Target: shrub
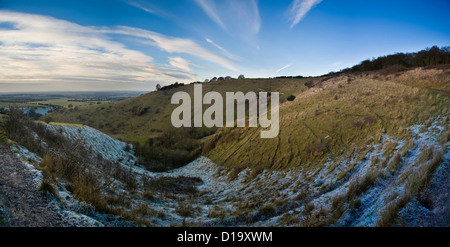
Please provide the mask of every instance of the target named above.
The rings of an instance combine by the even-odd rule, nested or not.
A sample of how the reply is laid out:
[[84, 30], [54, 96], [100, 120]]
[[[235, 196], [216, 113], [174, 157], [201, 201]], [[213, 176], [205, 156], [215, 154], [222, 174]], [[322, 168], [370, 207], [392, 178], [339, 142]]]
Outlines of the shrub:
[[24, 136], [25, 122], [25, 118], [22, 111], [18, 108], [14, 106], [10, 106], [6, 117], [2, 122], [2, 126], [6, 132], [10, 135], [14, 137], [16, 136], [20, 137]]
[[291, 95], [287, 97], [287, 100], [290, 101], [294, 101], [296, 97], [293, 95]]
[[45, 117], [44, 120], [44, 122], [48, 124], [53, 121], [53, 118], [51, 117]]
[[130, 110], [133, 114], [133, 115], [137, 116], [141, 116], [145, 114], [149, 109], [149, 107], [145, 107], [141, 105], [142, 106], [135, 106]]
[[312, 81], [307, 81], [309, 82], [305, 82], [304, 85], [309, 88], [315, 87], [314, 86], [314, 82]]

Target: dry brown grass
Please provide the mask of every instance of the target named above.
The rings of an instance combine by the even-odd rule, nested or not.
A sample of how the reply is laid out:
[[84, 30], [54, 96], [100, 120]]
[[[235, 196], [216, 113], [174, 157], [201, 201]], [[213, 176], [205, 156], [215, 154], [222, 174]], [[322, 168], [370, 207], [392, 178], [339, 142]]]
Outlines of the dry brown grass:
[[434, 149], [430, 147], [423, 152], [418, 161], [418, 167], [416, 171], [409, 176], [405, 188], [406, 191], [413, 196], [416, 196], [428, 186], [432, 176], [438, 166], [442, 163], [443, 159], [443, 153]]
[[383, 210], [380, 217], [376, 223], [377, 228], [378, 227], [388, 227], [394, 225], [398, 216], [398, 212], [409, 202], [411, 197], [410, 198], [409, 194], [406, 194], [399, 197], [395, 200], [390, 202]]
[[372, 169], [368, 171], [367, 171], [365, 175], [361, 178], [357, 178], [357, 179], [351, 181], [349, 187], [347, 194], [347, 201], [349, 201], [353, 199], [367, 191], [368, 189], [374, 185], [376, 181], [383, 174], [377, 169]]
[[387, 173], [393, 173], [398, 170], [399, 167], [401, 163], [401, 158], [402, 160], [401, 154], [397, 152], [393, 157], [389, 163], [388, 164], [386, 170]]

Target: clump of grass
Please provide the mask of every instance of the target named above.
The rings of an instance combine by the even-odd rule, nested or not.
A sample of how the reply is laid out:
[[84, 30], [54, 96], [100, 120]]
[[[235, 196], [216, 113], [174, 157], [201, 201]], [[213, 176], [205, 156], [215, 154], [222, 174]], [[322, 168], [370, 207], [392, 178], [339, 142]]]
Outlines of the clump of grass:
[[331, 222], [335, 222], [342, 216], [345, 211], [345, 205], [348, 201], [348, 197], [346, 194], [335, 197], [333, 200], [331, 208], [332, 215], [330, 219], [328, 220]]
[[443, 132], [440, 137], [440, 144], [444, 145], [445, 144], [450, 140], [450, 129], [447, 129], [449, 130]]
[[1, 129], [0, 130], [0, 143], [6, 143], [7, 141], [7, 133]]
[[194, 212], [194, 210], [193, 206], [189, 203], [180, 203], [178, 207], [175, 211], [177, 214], [183, 217], [189, 217], [193, 216]]
[[263, 207], [259, 208], [258, 213], [259, 211], [260, 216], [266, 218], [270, 218], [276, 216], [277, 214], [276, 206], [274, 205], [264, 205]]
[[398, 218], [398, 214], [401, 209], [407, 205], [411, 198], [409, 194], [405, 194], [393, 201], [388, 204], [381, 213], [381, 217], [378, 220], [376, 224], [377, 227], [386, 227], [391, 226], [395, 223], [397, 218]]
[[375, 167], [379, 161], [379, 157], [376, 155], [371, 158], [371, 162], [370, 166], [371, 168], [375, 168]]
[[311, 210], [305, 215], [304, 215], [302, 223], [301, 221], [301, 226], [306, 227], [315, 227], [326, 226], [330, 225], [330, 224], [329, 220], [326, 220], [327, 212], [325, 209], [322, 208], [316, 211]]
[[362, 194], [375, 184], [376, 180], [381, 176], [381, 172], [380, 171], [376, 169], [372, 169], [372, 170], [366, 172], [366, 173], [363, 178], [354, 180], [351, 182], [347, 193], [347, 199], [348, 201], [355, 198], [360, 195]]
[[46, 194], [46, 195], [50, 195], [54, 197], [58, 200], [60, 200], [59, 195], [58, 195], [56, 190], [54, 186], [50, 180], [51, 179], [45, 178], [44, 178], [38, 190]]
[[413, 149], [415, 145], [414, 140], [410, 139], [410, 141], [409, 139], [401, 149], [400, 151], [400, 155], [403, 157], [405, 157], [411, 149]]
[[398, 144], [397, 142], [390, 141], [386, 143], [384, 147], [385, 152], [386, 156], [387, 157], [391, 156], [394, 152], [395, 151]]
[[423, 146], [420, 150], [420, 155], [417, 161], [419, 163], [423, 163], [429, 160], [433, 157], [433, 147], [431, 147]]
[[231, 181], [235, 180], [239, 175], [245, 168], [240, 166], [232, 168], [230, 172], [228, 174], [228, 180]]
[[143, 197], [148, 200], [151, 201], [156, 201], [157, 199], [154, 193], [155, 192], [150, 191], [146, 191], [143, 193]]
[[105, 199], [108, 205], [124, 205], [129, 206], [131, 205], [130, 201], [126, 200], [123, 196], [106, 196]]
[[211, 210], [211, 208], [209, 209], [207, 217], [211, 218], [215, 218], [224, 219], [226, 215], [226, 210], [217, 206], [214, 206]]
[[138, 216], [156, 216], [157, 214], [158, 213], [154, 210], [149, 208], [146, 204], [142, 203], [140, 203], [133, 211], [134, 214]]
[[282, 217], [281, 215], [280, 221], [280, 225], [285, 226], [294, 225], [299, 223], [300, 219], [298, 214], [294, 212], [295, 213], [285, 213]]
[[365, 192], [376, 183], [377, 179], [383, 174], [377, 169], [372, 169], [366, 172], [365, 176], [351, 181], [347, 193], [336, 197], [333, 200], [331, 208], [331, 216], [327, 219], [328, 225], [333, 223], [337, 221], [343, 214], [346, 210], [346, 204], [349, 203], [349, 208], [357, 208], [361, 205], [361, 201], [357, 197], [361, 195]]
[[401, 163], [401, 154], [397, 152], [388, 164], [387, 169], [386, 167], [386, 172], [388, 172], [392, 173], [396, 171], [400, 165]]
[[74, 198], [81, 199], [95, 207], [98, 211], [106, 213], [111, 212], [106, 201], [102, 194], [102, 193], [99, 187], [96, 175], [91, 172], [78, 176], [72, 183], [72, 187], [74, 188]]
[[419, 158], [419, 162], [423, 164], [418, 167], [417, 171], [410, 175], [405, 187], [405, 190], [409, 192], [412, 196], [416, 196], [428, 186], [432, 176], [438, 166], [442, 163], [443, 159], [443, 152], [433, 152], [433, 149], [431, 148], [431, 154], [429, 154], [430, 147], [425, 151], [424, 156], [429, 158], [428, 162], [422, 160], [426, 158]]

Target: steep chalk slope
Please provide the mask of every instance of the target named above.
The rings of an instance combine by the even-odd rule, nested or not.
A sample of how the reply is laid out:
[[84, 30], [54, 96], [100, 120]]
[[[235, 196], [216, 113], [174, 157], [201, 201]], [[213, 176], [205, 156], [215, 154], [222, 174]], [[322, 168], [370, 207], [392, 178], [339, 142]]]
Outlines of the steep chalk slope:
[[76, 226], [93, 226], [98, 225], [95, 221], [83, 215], [78, 214], [64, 208], [58, 201], [39, 190], [42, 180], [42, 173], [28, 162], [32, 160], [29, 155], [32, 154], [24, 148], [16, 144], [12, 144], [14, 153], [8, 148], [4, 144], [0, 143], [0, 201], [0, 207], [3, 217], [1, 224], [9, 226], [26, 227], [47, 227]]

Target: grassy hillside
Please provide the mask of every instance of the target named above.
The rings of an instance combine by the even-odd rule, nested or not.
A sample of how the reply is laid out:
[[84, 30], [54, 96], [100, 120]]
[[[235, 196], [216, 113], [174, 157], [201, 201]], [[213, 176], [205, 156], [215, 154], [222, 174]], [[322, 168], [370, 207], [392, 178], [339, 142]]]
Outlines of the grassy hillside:
[[[70, 109], [64, 109], [48, 115], [42, 119], [48, 121], [84, 124], [100, 130], [116, 138], [135, 144], [138, 154], [150, 170], [163, 170], [184, 165], [196, 158], [201, 154], [205, 137], [215, 134], [216, 128], [185, 128], [175, 129], [171, 123], [171, 113], [178, 106], [170, 104], [171, 96], [178, 91], [188, 92], [193, 100], [193, 83], [185, 86], [150, 93], [118, 102], [99, 105], [81, 106]], [[234, 79], [212, 82], [203, 84], [203, 93], [214, 91], [221, 93], [224, 97], [226, 92], [235, 92], [240, 91], [245, 93], [251, 91], [280, 92], [280, 101], [284, 103], [289, 95], [301, 93], [325, 78], [318, 77], [316, 78], [286, 78], [264, 79]], [[206, 104], [202, 109], [206, 111]]]
[[[261, 139], [259, 135], [261, 128], [186, 128], [176, 129], [172, 127], [170, 120], [171, 113], [176, 106], [170, 104], [171, 96], [178, 91], [183, 91], [193, 95], [193, 84], [166, 90], [154, 92], [118, 102], [100, 105], [84, 106], [59, 111], [48, 116], [52, 121], [84, 124], [100, 130], [112, 136], [135, 144], [138, 154], [149, 169], [162, 170], [182, 166], [199, 156], [202, 152], [214, 161], [238, 172], [246, 167], [282, 169], [323, 163], [329, 158], [337, 157], [343, 154], [350, 155], [379, 140], [381, 135], [385, 134], [407, 138], [409, 133], [405, 129], [413, 124], [422, 123], [439, 114], [448, 114], [447, 109], [450, 104], [448, 96], [449, 88], [449, 65], [430, 68], [417, 68], [412, 70], [388, 74], [384, 71], [348, 73], [314, 78], [235, 79], [203, 84], [203, 94], [209, 91], [226, 92], [270, 91], [280, 92], [280, 135], [274, 139]], [[295, 95], [296, 99], [292, 102], [285, 99], [290, 95]]]
[[[333, 77], [306, 91], [299, 93], [294, 101], [284, 103], [280, 109], [280, 133], [277, 139], [263, 139], [259, 138], [260, 129], [253, 128], [244, 130], [237, 128], [223, 128], [218, 131], [215, 138], [215, 148], [206, 153], [213, 161], [233, 169], [237, 172], [247, 167], [259, 168], [286, 169], [296, 167], [302, 168], [324, 164], [329, 158], [335, 160], [340, 157], [347, 157], [355, 153], [362, 153], [370, 151], [371, 144], [379, 142], [382, 135], [386, 134], [403, 139], [410, 139], [410, 132], [406, 128], [414, 124], [425, 123], [438, 115], [448, 116], [450, 103], [448, 93], [449, 68], [427, 69], [428, 73], [418, 77], [416, 71], [410, 71], [402, 72], [388, 76], [382, 76], [378, 73], [371, 73], [349, 74]], [[429, 88], [439, 88], [441, 92]]]
[[[169, 90], [153, 92], [137, 97], [113, 103], [89, 106], [80, 106], [75, 109], [68, 109], [49, 115], [55, 122], [65, 122], [85, 124], [103, 131], [115, 137], [129, 141], [138, 141], [142, 144], [149, 138], [161, 135], [161, 132], [171, 128], [170, 117], [173, 110], [177, 105], [170, 105], [170, 100], [173, 94], [178, 91], [188, 92], [193, 99], [193, 84], [188, 85]], [[214, 91], [222, 93], [240, 91], [244, 92], [253, 91], [277, 91], [285, 95], [296, 93], [306, 90], [305, 82], [319, 80], [319, 78], [290, 79], [285, 78], [283, 79], [234, 79], [203, 84], [203, 92]], [[280, 96], [281, 100], [284, 101], [286, 97]]]

